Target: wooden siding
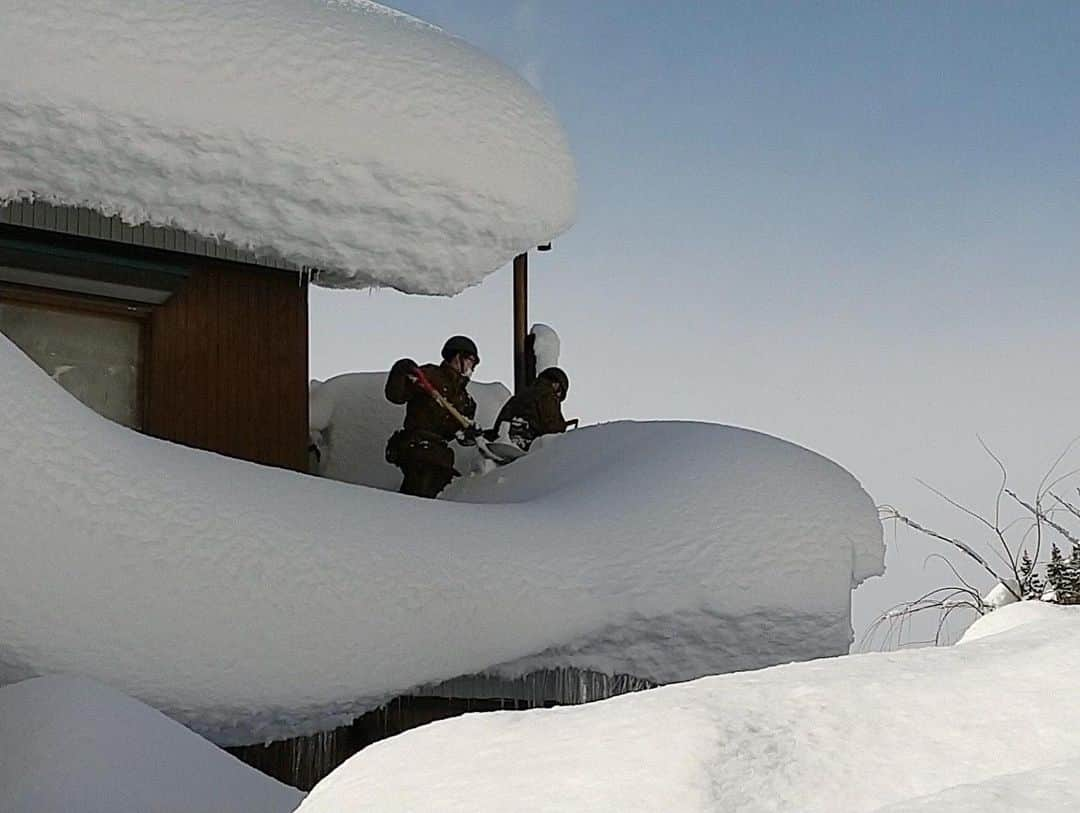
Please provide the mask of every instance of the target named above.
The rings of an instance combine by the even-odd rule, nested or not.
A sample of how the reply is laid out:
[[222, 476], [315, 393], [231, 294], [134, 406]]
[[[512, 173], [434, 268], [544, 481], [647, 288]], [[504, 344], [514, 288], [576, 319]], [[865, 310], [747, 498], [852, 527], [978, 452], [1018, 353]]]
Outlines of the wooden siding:
[[44, 201], [14, 200], [0, 203], [0, 223], [145, 247], [171, 251], [192, 255], [300, 272], [300, 267], [272, 254], [244, 249], [225, 239], [197, 234], [173, 227], [151, 225], [147, 223], [133, 226], [122, 221], [118, 215], [107, 216], [87, 207], [53, 205]]
[[308, 420], [308, 351], [307, 288], [299, 277], [231, 266], [226, 268], [211, 267], [195, 271], [182, 289], [151, 315], [145, 430], [155, 436], [234, 457], [301, 471], [307, 470]]

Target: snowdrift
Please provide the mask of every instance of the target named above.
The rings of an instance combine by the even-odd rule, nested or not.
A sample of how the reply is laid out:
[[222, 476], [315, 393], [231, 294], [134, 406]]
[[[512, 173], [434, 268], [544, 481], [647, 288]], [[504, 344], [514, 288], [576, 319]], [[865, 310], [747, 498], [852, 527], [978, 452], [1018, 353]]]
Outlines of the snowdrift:
[[535, 668], [573, 666], [664, 681], [844, 652], [851, 642], [850, 592], [860, 581], [883, 570], [882, 532], [873, 503], [850, 474], [817, 454], [763, 434], [716, 425], [619, 423], [584, 429], [555, 439], [521, 462], [461, 485], [451, 501], [427, 501], [232, 460], [133, 433], [96, 415], [62, 390], [6, 339], [0, 339], [0, 609], [0, 681], [58, 672], [88, 676], [148, 703], [224, 745], [323, 731], [414, 687], [481, 671], [515, 677]]
[[333, 287], [391, 286], [406, 292], [452, 294], [476, 283], [518, 254], [556, 237], [569, 227], [575, 217], [576, 175], [565, 134], [551, 109], [521, 77], [460, 40], [418, 20], [365, 0], [65, 0], [43, 3], [0, 0], [0, 202], [29, 198], [89, 208], [132, 224], [171, 226], [323, 271], [316, 283]]
[[1080, 672], [1080, 607], [1032, 607], [1031, 603], [1008, 606], [989, 616], [997, 631], [955, 647], [844, 657], [699, 680], [576, 707], [469, 715], [416, 729], [365, 749], [316, 786], [299, 809], [301, 813], [418, 810], [463, 811], [543, 810], [855, 812], [1031, 810], [1076, 810], [1080, 802], [1075, 771], [1080, 762], [1080, 705], [1072, 701]]
[[218, 813], [286, 813], [295, 809], [303, 794], [259, 773], [164, 715], [115, 691], [86, 680], [53, 675], [0, 688], [0, 809], [7, 813]]

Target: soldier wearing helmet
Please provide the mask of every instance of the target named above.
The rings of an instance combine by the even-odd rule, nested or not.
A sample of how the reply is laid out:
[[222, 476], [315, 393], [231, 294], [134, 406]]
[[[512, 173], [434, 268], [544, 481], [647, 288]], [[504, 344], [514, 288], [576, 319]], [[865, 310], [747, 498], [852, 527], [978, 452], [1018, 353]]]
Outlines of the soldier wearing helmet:
[[543, 435], [566, 432], [570, 422], [563, 417], [561, 405], [569, 391], [569, 379], [565, 372], [557, 367], [550, 367], [539, 373], [536, 380], [520, 393], [511, 397], [501, 409], [492, 432], [493, 436], [497, 436], [503, 423], [508, 424], [509, 439], [526, 452], [536, 438]]
[[[454, 453], [448, 444], [462, 427], [454, 418], [417, 384], [417, 362], [407, 358], [395, 362], [385, 384], [385, 397], [393, 403], [406, 405], [404, 427], [392, 435], [387, 444], [386, 459], [402, 470], [404, 477], [400, 493], [435, 498], [458, 473], [454, 467]], [[476, 344], [466, 336], [453, 336], [443, 345], [441, 364], [427, 364], [418, 368], [424, 377], [464, 416], [471, 419], [476, 414], [476, 404], [467, 391], [467, 385], [473, 371], [480, 362]]]

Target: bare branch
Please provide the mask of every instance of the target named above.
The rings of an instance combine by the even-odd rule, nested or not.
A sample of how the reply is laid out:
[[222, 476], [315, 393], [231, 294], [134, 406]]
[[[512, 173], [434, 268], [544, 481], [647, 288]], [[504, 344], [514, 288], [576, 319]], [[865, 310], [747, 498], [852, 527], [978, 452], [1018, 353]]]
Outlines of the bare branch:
[[951, 561], [941, 554], [935, 553], [927, 556], [923, 566], [932, 559], [939, 559], [947, 566], [957, 580], [968, 590], [977, 594], [978, 591], [961, 576]]
[[1001, 482], [995, 500], [995, 512], [994, 527], [1000, 527], [1000, 512], [1001, 500], [1007, 485], [1008, 476], [1006, 467], [1003, 462], [989, 447], [985, 442], [982, 437], [977, 434], [976, 436], [979, 443], [983, 449], [993, 460], [998, 467], [1001, 474]]
[[1047, 481], [1051, 478], [1058, 465], [1062, 462], [1075, 445], [1080, 441], [1080, 435], [1072, 439], [1058, 456], [1047, 471], [1039, 485], [1037, 490], [1037, 494], [1041, 495], [1047, 490], [1054, 487], [1058, 483], [1080, 470], [1077, 469], [1060, 476], [1047, 485]]
[[949, 504], [976, 520], [990, 529], [994, 530], [994, 524], [973, 510], [955, 500], [920, 478], [915, 479], [921, 485]]
[[[963, 552], [979, 564], [998, 582], [1004, 583], [1004, 581], [992, 567], [987, 563], [985, 559], [968, 545], [960, 540], [944, 535], [925, 527], [892, 508], [887, 518], [901, 522], [909, 527], [926, 535], [952, 545]], [[1015, 593], [1012, 588], [1007, 586], [1010, 591]]]
[[1013, 491], [1007, 490], [1007, 494], [1018, 503], [1031, 513], [1038, 519], [1044, 522], [1060, 534], [1071, 543], [1076, 544], [1080, 544], [1080, 538], [1073, 534], [1067, 529], [1048, 517], [1040, 506], [1033, 506], [1017, 496]]
[[922, 641], [908, 641], [906, 645], [940, 644], [945, 624], [952, 613], [958, 610], [970, 610], [977, 615], [983, 615], [988, 609], [976, 591], [957, 587], [936, 588], [913, 601], [896, 604], [878, 617], [860, 639], [860, 648], [865, 650], [871, 645], [876, 635], [884, 628], [885, 632], [881, 642], [881, 648], [905, 646], [903, 639], [905, 627], [910, 625], [913, 618], [917, 615], [932, 611], [940, 614], [934, 639]]
[[1060, 506], [1075, 517], [1080, 519], [1080, 509], [1052, 492], [1048, 492], [1053, 499], [1058, 502]]
[[935, 636], [935, 644], [940, 644], [941, 634], [950, 615], [957, 610], [962, 609], [971, 609], [979, 615], [983, 614], [980, 609], [967, 602], [958, 602], [948, 607], [943, 614], [942, 618], [940, 619], [937, 632]]
[[[946, 502], [979, 522], [993, 532], [998, 539], [1004, 552], [1002, 560], [1016, 575], [1017, 569], [1017, 564], [997, 519], [1000, 509], [999, 505], [995, 505], [995, 522], [991, 522], [973, 510], [953, 499], [921, 479], [917, 479], [918, 482]], [[988, 453], [996, 460], [998, 459], [987, 449]]]

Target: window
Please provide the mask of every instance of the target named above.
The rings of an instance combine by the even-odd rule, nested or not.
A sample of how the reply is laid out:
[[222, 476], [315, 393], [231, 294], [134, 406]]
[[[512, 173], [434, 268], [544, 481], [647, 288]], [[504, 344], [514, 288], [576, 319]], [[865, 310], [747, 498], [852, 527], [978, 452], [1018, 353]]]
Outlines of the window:
[[94, 306], [92, 300], [86, 303], [61, 303], [58, 298], [37, 297], [0, 290], [0, 331], [15, 343], [52, 378], [83, 403], [105, 417], [135, 429], [141, 428], [141, 367], [143, 323], [137, 315], [124, 315], [122, 306]]

